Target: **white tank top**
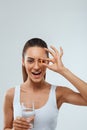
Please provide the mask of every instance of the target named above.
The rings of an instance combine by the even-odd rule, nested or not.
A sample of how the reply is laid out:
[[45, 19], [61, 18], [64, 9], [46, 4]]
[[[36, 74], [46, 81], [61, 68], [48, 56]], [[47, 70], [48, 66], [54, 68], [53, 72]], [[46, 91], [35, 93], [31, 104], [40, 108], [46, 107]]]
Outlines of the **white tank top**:
[[[40, 108], [35, 110], [35, 115], [34, 124], [34, 128], [31, 130], [55, 130], [55, 129], [57, 125], [58, 110], [56, 102], [56, 94], [55, 92], [56, 86], [53, 86], [52, 84], [50, 91], [48, 100], [45, 105]], [[20, 97], [20, 86], [16, 86], [15, 91], [13, 104], [14, 112], [14, 119], [19, 116], [21, 116], [21, 112]]]

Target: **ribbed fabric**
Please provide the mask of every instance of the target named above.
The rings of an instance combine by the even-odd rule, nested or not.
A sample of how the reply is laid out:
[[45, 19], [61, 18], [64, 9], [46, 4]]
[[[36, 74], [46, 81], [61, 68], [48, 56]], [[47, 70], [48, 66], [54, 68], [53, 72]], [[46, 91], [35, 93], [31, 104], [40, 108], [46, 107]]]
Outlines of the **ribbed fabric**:
[[[48, 100], [45, 105], [40, 108], [35, 110], [35, 115], [34, 124], [34, 128], [31, 130], [55, 130], [57, 124], [58, 110], [56, 102], [56, 96], [55, 89], [56, 91], [56, 86], [53, 86], [52, 84], [50, 91]], [[20, 99], [20, 86], [16, 86], [15, 90], [14, 99], [13, 105], [14, 109], [14, 119], [19, 116], [21, 116], [21, 112]]]

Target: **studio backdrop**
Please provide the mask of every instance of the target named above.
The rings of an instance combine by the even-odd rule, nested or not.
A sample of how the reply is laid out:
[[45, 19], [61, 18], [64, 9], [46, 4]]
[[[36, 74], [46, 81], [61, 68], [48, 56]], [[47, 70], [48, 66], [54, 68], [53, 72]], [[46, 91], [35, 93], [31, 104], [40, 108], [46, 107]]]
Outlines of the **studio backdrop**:
[[[85, 81], [87, 81], [87, 1], [85, 0], [13, 0], [15, 1], [10, 0], [4, 1], [6, 0], [0, 0], [0, 129], [2, 130], [3, 126], [3, 108], [4, 96], [6, 92], [9, 88], [14, 87], [17, 85], [21, 84], [22, 80], [21, 65], [21, 57], [22, 49], [26, 41], [30, 39], [30, 38], [37, 37], [41, 38], [47, 42], [48, 46], [52, 45], [59, 49], [60, 46], [62, 46], [64, 53], [62, 60], [63, 60], [64, 65], [79, 77]], [[56, 130], [87, 130], [87, 106], [78, 106], [66, 104], [64, 104], [59, 111], [58, 124]], [[76, 91], [77, 91], [69, 82], [60, 75], [53, 72], [49, 70], [47, 70], [46, 80], [51, 83], [57, 85], [61, 85], [69, 87]]]

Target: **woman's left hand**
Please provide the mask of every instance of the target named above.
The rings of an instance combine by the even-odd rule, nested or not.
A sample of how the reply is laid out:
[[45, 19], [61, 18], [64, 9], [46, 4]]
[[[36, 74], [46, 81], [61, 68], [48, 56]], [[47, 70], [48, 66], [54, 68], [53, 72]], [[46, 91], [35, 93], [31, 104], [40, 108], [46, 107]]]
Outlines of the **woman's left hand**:
[[43, 63], [43, 65], [44, 65], [51, 70], [52, 70], [61, 74], [62, 70], [63, 70], [64, 66], [62, 62], [63, 50], [61, 46], [60, 48], [60, 52], [53, 46], [51, 46], [51, 48], [52, 50], [45, 48], [45, 50], [49, 52], [52, 56], [52, 58], [47, 58], [46, 61], [48, 61], [49, 64]]

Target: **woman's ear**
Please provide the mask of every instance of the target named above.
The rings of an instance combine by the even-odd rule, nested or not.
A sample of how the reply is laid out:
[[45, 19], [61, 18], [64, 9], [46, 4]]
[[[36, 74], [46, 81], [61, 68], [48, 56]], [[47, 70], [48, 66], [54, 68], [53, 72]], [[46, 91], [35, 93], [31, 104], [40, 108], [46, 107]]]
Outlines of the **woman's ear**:
[[24, 58], [22, 58], [22, 65], [24, 66], [25, 65], [24, 60]]

